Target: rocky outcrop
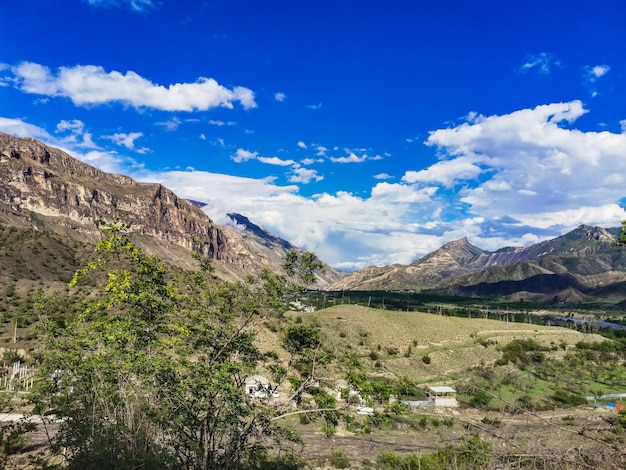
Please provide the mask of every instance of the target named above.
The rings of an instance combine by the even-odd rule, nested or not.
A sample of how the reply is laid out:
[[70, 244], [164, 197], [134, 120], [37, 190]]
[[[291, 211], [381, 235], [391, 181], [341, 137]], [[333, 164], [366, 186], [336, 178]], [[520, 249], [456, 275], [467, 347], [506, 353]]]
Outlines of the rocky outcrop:
[[[62, 231], [66, 234], [79, 234], [83, 237], [99, 236], [97, 220], [109, 221], [119, 218], [131, 226], [132, 233], [139, 240], [153, 239], [189, 250], [192, 248], [192, 236], [200, 240], [202, 255], [231, 264], [252, 273], [257, 272], [264, 267], [279, 268], [274, 261], [262, 254], [250, 252], [240, 233], [229, 227], [224, 227], [214, 224], [204, 212], [159, 184], [139, 183], [126, 176], [104, 172], [84, 163], [57, 149], [49, 147], [35, 140], [27, 138], [20, 139], [0, 133], [0, 205], [0, 220], [11, 221], [20, 216], [34, 226], [40, 225], [57, 232]], [[149, 243], [153, 251], [159, 251], [153, 243]]]

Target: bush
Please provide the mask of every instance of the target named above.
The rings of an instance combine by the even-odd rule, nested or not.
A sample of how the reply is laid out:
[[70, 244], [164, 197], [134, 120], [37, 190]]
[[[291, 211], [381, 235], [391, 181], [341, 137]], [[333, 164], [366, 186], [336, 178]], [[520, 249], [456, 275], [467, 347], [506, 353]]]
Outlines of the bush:
[[350, 468], [350, 459], [345, 453], [343, 449], [340, 448], [335, 450], [331, 451], [330, 456], [330, 463], [332, 467], [341, 469], [346, 468]]
[[422, 359], [423, 363], [427, 364], [427, 365], [431, 363], [431, 359], [429, 355], [427, 354], [423, 356], [422, 355]]
[[587, 402], [585, 397], [581, 395], [571, 392], [566, 391], [561, 389], [557, 389], [552, 397], [557, 401], [566, 405], [573, 405], [571, 406], [586, 404]]

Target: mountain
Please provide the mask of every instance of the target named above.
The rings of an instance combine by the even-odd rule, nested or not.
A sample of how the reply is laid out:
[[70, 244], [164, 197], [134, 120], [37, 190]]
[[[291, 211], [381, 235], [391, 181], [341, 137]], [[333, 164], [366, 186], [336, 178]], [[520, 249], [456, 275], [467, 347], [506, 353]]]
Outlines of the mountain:
[[[51, 148], [31, 138], [16, 138], [0, 132], [0, 235], [7, 241], [15, 237], [14, 230], [19, 230], [22, 243], [14, 239], [12, 247], [26, 257], [24, 267], [31, 262], [28, 252], [36, 247], [41, 251], [46, 245], [57, 246], [57, 252], [75, 260], [66, 266], [70, 272], [101, 237], [97, 222], [101, 220], [110, 221], [121, 218], [131, 227], [131, 239], [149, 253], [157, 254], [172, 264], [190, 268], [194, 263], [190, 255], [195, 239], [202, 255], [213, 259], [218, 275], [227, 278], [242, 278], [249, 274], [258, 274], [264, 267], [276, 272], [282, 272], [282, 260], [287, 250], [292, 248], [289, 243], [265, 233], [248, 221], [247, 226], [256, 228], [248, 231], [216, 224], [195, 204], [181, 198], [160, 184], [139, 183], [124, 175], [106, 173], [74, 158], [58, 149]], [[321, 285], [327, 285], [341, 275], [330, 267], [320, 281]], [[58, 276], [63, 269], [60, 263], [50, 262]], [[34, 273], [47, 272], [42, 265]], [[55, 277], [50, 271], [46, 276]], [[15, 269], [20, 270], [16, 260]]]
[[583, 225], [562, 236], [526, 247], [507, 247], [494, 252], [487, 252], [473, 245], [465, 238], [448, 243], [432, 253], [408, 265], [394, 265], [383, 267], [371, 267], [353, 273], [330, 286], [328, 290], [428, 290], [444, 294], [474, 297], [491, 297], [515, 300], [521, 299], [543, 301], [557, 299], [565, 301], [580, 301], [592, 298], [600, 298], [615, 301], [623, 300], [626, 282], [626, 251], [616, 246], [616, 239], [619, 229], [607, 229]]

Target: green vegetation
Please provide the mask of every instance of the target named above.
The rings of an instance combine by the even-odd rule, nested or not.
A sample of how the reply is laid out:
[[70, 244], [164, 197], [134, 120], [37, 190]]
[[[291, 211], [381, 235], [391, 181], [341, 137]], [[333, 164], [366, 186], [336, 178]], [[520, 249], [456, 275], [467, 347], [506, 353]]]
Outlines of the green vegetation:
[[[67, 468], [187, 468], [202, 469], [247, 467], [263, 456], [263, 439], [270, 436], [283, 440], [292, 437], [270, 419], [279, 411], [267, 401], [246, 395], [243, 385], [245, 377], [254, 373], [256, 365], [263, 357], [255, 344], [255, 327], [261, 319], [281, 315], [276, 306], [280, 286], [288, 287], [270, 273], [264, 272], [259, 279], [233, 283], [216, 281], [206, 268], [172, 280], [159, 258], [147, 255], [130, 241], [125, 233], [126, 226], [118, 223], [105, 226], [106, 237], [96, 247], [101, 256], [76, 272], [70, 286], [78, 287], [95, 273], [105, 270], [107, 279], [100, 294], [84, 301], [81, 308], [62, 323], [47, 321], [47, 351], [41, 368], [42, 378], [33, 399], [38, 413], [64, 416], [51, 450], [67, 455]], [[315, 328], [294, 325], [285, 334], [287, 350], [302, 356], [318, 343]]]

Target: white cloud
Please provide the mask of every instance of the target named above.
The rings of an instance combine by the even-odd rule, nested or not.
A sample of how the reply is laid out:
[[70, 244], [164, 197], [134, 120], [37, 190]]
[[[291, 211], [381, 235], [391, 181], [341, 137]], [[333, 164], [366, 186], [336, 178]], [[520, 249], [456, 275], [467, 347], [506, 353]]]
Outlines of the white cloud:
[[324, 161], [325, 160], [320, 158], [316, 159], [310, 158], [306, 158], [302, 160], [301, 161], [300, 163], [304, 165], [311, 165], [315, 163], [323, 163]]
[[251, 152], [247, 150], [240, 148], [236, 150], [236, 154], [231, 157], [236, 163], [240, 163], [245, 162], [249, 160], [255, 159], [259, 156], [257, 152]]
[[166, 131], [173, 131], [177, 130], [180, 125], [182, 124], [182, 122], [179, 118], [175, 117], [165, 122], [157, 122], [154, 124], [164, 127]]
[[306, 149], [307, 147], [307, 145], [302, 141], [298, 141], [297, 145], [299, 148]]
[[374, 175], [374, 178], [380, 180], [389, 179], [393, 178], [392, 176], [386, 173], [381, 173]]
[[56, 76], [47, 67], [34, 63], [24, 62], [13, 68], [13, 72], [18, 81], [19, 88], [27, 93], [56, 97], [67, 97], [76, 105], [96, 105], [114, 102], [119, 102], [138, 108], [150, 108], [167, 111], [203, 111], [217, 107], [234, 108], [233, 103], [238, 102], [246, 109], [256, 108], [254, 94], [250, 89], [238, 86], [231, 89], [219, 85], [215, 79], [201, 77], [194, 83], [177, 83], [166, 86], [155, 84], [132, 71], [121, 73], [117, 71], [106, 72], [103, 67], [92, 65], [69, 67], [60, 67]]
[[233, 126], [237, 124], [233, 121], [230, 121], [226, 122], [219, 120], [214, 120], [212, 119], [208, 121], [209, 124], [214, 125], [219, 127], [228, 126]]
[[291, 176], [288, 177], [289, 182], [307, 184], [313, 180], [320, 181], [324, 179], [324, 177], [318, 174], [316, 170], [297, 167], [298, 168], [293, 168]]
[[321, 108], [322, 107], [322, 103], [321, 102], [319, 103], [305, 106], [305, 108], [313, 110], [317, 110]]
[[143, 132], [134, 132], [130, 133], [118, 133], [101, 137], [108, 139], [112, 141], [117, 145], [126, 147], [127, 149], [132, 150], [135, 148], [134, 144], [137, 139], [143, 136]]
[[286, 94], [281, 92], [277, 92], [276, 94], [275, 92], [274, 99], [277, 101], [281, 102], [285, 101], [286, 97]]
[[419, 189], [405, 184], [393, 184], [382, 182], [377, 184], [372, 190], [371, 195], [373, 199], [380, 200], [386, 200], [392, 203], [417, 203], [430, 202], [432, 197], [437, 190], [437, 187], [427, 187]]
[[334, 163], [360, 163], [366, 161], [368, 158], [366, 153], [359, 157], [353, 152], [349, 151], [347, 157], [329, 157], [330, 161]]
[[[579, 100], [566, 103], [556, 103], [518, 111], [507, 115], [476, 118], [473, 124], [466, 123], [454, 128], [433, 131], [427, 141], [427, 145], [439, 147], [443, 160], [420, 172], [407, 172], [404, 179], [408, 182], [438, 182], [449, 185], [456, 180], [465, 180], [466, 186], [459, 191], [460, 202], [469, 205], [471, 211], [487, 218], [508, 215], [519, 220], [531, 220], [534, 213], [553, 214], [553, 227], [566, 222], [568, 227], [582, 223], [607, 224], [606, 211], [578, 211], [582, 207], [589, 206], [618, 208], [615, 202], [626, 195], [622, 182], [606, 177], [612, 174], [626, 174], [626, 135], [606, 132], [585, 132], [563, 128], [562, 123], [572, 123], [586, 112]], [[579, 216], [562, 219], [560, 215], [568, 211]], [[533, 198], [531, 206], [528, 200], [529, 195]], [[613, 210], [610, 218], [619, 211]]]
[[70, 121], [66, 120], [62, 120], [57, 124], [56, 128], [56, 132], [62, 132], [69, 131], [74, 134], [82, 134], [84, 129], [84, 123], [79, 120], [75, 119]]
[[279, 166], [289, 166], [296, 165], [296, 162], [293, 160], [283, 160], [277, 157], [265, 157], [259, 156], [258, 159], [261, 162], [267, 164]]
[[598, 65], [592, 66], [585, 67], [585, 79], [587, 86], [588, 90], [593, 98], [598, 95], [598, 92], [596, 84], [597, 80], [605, 75], [610, 71], [610, 67], [607, 65]]
[[15, 119], [0, 117], [0, 131], [18, 137], [30, 137], [46, 141], [50, 141], [52, 138], [46, 130], [40, 127], [28, 123], [20, 119]]
[[[515, 245], [525, 245], [561, 234], [582, 223], [616, 227], [626, 216], [618, 201], [626, 195], [626, 133], [586, 132], [575, 129], [576, 119], [588, 112], [578, 100], [565, 103], [555, 103], [493, 116], [468, 114], [468, 121], [454, 127], [432, 131], [425, 144], [438, 152], [439, 161], [426, 168], [407, 169], [399, 183], [384, 182], [390, 175], [377, 174], [369, 196], [357, 195], [342, 191], [331, 194], [325, 192], [306, 197], [298, 193], [298, 185], [322, 180], [323, 176], [290, 160], [261, 156], [257, 153], [240, 147], [231, 158], [240, 162], [255, 159], [285, 166], [290, 184], [282, 187], [272, 178], [259, 179], [241, 178], [198, 171], [149, 172], [128, 157], [99, 150], [83, 154], [72, 149], [83, 160], [108, 171], [127, 174], [141, 181], [159, 181], [183, 197], [208, 203], [206, 211], [217, 223], [225, 223], [227, 212], [239, 212], [276, 234], [307, 250], [315, 251], [322, 259], [338, 267], [361, 268], [374, 264], [408, 263], [440, 247], [443, 243], [466, 236], [479, 247], [489, 250]], [[46, 139], [53, 145], [63, 143], [49, 136], [45, 130], [16, 119], [0, 118], [0, 129]], [[69, 131], [80, 126], [67, 121], [62, 127]], [[310, 148], [326, 152], [322, 147], [311, 143]], [[355, 151], [353, 158], [360, 159], [361, 150]]]
[[520, 67], [520, 72], [536, 71], [537, 73], [545, 75], [549, 74], [551, 70], [551, 65], [554, 63], [557, 65], [559, 65], [558, 61], [554, 62], [554, 56], [549, 53], [544, 52], [537, 54], [528, 56], [525, 63]]
[[621, 130], [623, 134], [626, 134], [626, 119], [620, 121]]
[[443, 161], [438, 162], [424, 170], [414, 171], [407, 171], [401, 180], [408, 183], [424, 182], [422, 183], [440, 183], [447, 187], [451, 187], [460, 180], [472, 180], [477, 178], [483, 171], [474, 161], [475, 159], [471, 157], [460, 157], [453, 160]]
[[588, 74], [591, 80], [595, 80], [603, 76], [610, 71], [610, 67], [607, 65], [595, 65], [597, 66], [589, 67], [588, 70]]

